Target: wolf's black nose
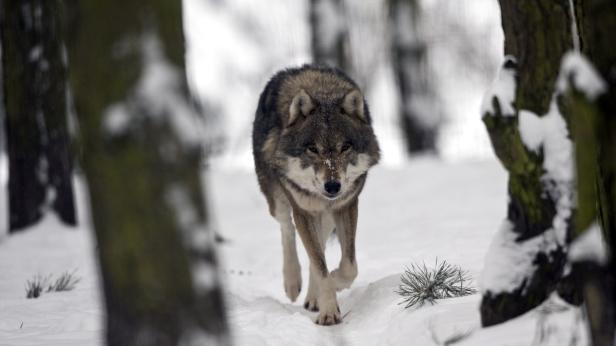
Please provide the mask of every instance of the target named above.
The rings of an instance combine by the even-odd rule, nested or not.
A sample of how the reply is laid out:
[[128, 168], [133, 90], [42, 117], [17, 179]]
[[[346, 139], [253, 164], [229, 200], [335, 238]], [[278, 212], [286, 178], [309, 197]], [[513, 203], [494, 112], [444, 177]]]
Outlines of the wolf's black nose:
[[327, 193], [332, 194], [336, 194], [340, 191], [341, 185], [338, 181], [329, 181], [324, 184], [324, 187]]

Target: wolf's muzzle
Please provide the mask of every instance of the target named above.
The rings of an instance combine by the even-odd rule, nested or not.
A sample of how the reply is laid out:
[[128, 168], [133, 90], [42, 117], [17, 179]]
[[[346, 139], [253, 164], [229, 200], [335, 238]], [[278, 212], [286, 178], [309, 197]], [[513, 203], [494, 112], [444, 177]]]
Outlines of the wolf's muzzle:
[[324, 188], [327, 193], [333, 197], [334, 196], [340, 191], [341, 186], [340, 182], [336, 181], [329, 181], [324, 184]]

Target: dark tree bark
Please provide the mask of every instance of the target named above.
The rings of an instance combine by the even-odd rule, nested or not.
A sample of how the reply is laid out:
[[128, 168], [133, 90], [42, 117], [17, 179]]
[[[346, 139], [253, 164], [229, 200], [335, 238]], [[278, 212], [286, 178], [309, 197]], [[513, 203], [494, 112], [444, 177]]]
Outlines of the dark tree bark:
[[407, 151], [412, 154], [420, 152], [435, 151], [437, 128], [440, 121], [440, 117], [432, 103], [433, 98], [428, 82], [426, 61], [427, 57], [427, 44], [423, 40], [419, 31], [420, 5], [417, 0], [389, 0], [390, 31], [392, 35], [392, 60], [400, 98], [400, 121]]
[[9, 161], [9, 230], [13, 232], [27, 227], [37, 222], [48, 207], [54, 210], [65, 224], [76, 225], [76, 219], [72, 186], [72, 166], [67, 125], [66, 84], [66, 64], [63, 60], [63, 47], [59, 12], [60, 0], [3, 0], [0, 4], [0, 30], [2, 45], [2, 55], [7, 146]]
[[309, 19], [311, 31], [311, 43], [313, 62], [315, 63], [339, 68], [352, 75], [351, 68], [348, 29], [345, 17], [343, 0], [310, 0], [310, 10]]
[[201, 148], [196, 128], [202, 120], [191, 105], [184, 68], [184, 43], [181, 2], [162, 0], [153, 1], [129, 0], [118, 3], [105, 0], [80, 1], [70, 0], [67, 6], [70, 78], [84, 153], [83, 162], [89, 188], [92, 217], [97, 239], [107, 314], [106, 336], [108, 345], [211, 345], [228, 343], [227, 328], [212, 243], [210, 239], [199, 167]]
[[[569, 1], [540, 0], [534, 1], [499, 0], [505, 37], [505, 55], [509, 57], [502, 70], [515, 76], [515, 94], [512, 100], [502, 100], [495, 96], [492, 100], [492, 108], [483, 115], [483, 120], [489, 133], [496, 155], [509, 173], [508, 193], [510, 198], [506, 220], [511, 226], [513, 242], [510, 247], [521, 248], [540, 241], [548, 232], [552, 232], [557, 217], [563, 219], [564, 225], [560, 232], [566, 232], [566, 239], [562, 241], [550, 240], [554, 236], [546, 237], [548, 245], [538, 248], [533, 256], [533, 268], [516, 287], [502, 290], [485, 287], [480, 309], [483, 326], [488, 326], [503, 322], [520, 315], [542, 303], [560, 285], [567, 285], [561, 289], [574, 297], [568, 280], [563, 280], [563, 269], [566, 262], [566, 242], [570, 240], [574, 209], [560, 211], [567, 216], [558, 215], [558, 202], [560, 197], [572, 198], [572, 191], [568, 189], [554, 193], [554, 186], [572, 186], [573, 181], [555, 181], [547, 175], [544, 163], [544, 147], [532, 151], [522, 139], [519, 128], [520, 110], [533, 112], [540, 119], [548, 113], [553, 100], [562, 55], [573, 47]], [[512, 269], [504, 267], [494, 270], [507, 271]], [[514, 114], [505, 114], [511, 106]]]
[[[613, 47], [613, 34], [616, 29], [616, 3], [612, 1], [598, 0], [587, 0], [578, 5], [578, 13], [584, 14], [579, 18], [584, 53], [597, 71], [588, 71], [572, 70], [566, 77], [569, 84], [569, 91], [564, 98], [564, 107], [572, 120], [574, 137], [577, 143], [576, 152], [578, 191], [578, 213], [575, 230], [577, 237], [572, 247], [591, 232], [600, 230], [610, 256], [602, 261], [589, 256], [574, 259], [573, 268], [581, 283], [593, 345], [614, 345], [616, 328], [616, 271], [613, 258], [616, 236], [616, 142], [616, 51]], [[589, 86], [577, 81], [580, 73], [587, 81], [592, 73], [597, 73], [595, 77], [604, 84], [602, 90], [588, 90]]]

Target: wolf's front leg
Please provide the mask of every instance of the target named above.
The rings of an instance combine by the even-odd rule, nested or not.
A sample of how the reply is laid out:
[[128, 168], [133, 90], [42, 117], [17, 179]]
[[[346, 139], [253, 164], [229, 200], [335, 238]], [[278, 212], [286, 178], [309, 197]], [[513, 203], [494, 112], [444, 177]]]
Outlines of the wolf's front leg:
[[319, 237], [317, 231], [314, 227], [314, 223], [309, 220], [311, 216], [293, 208], [293, 215], [298, 232], [306, 249], [310, 262], [311, 274], [318, 289], [317, 303], [319, 311], [319, 314], [315, 322], [322, 325], [333, 325], [341, 322], [341, 315], [337, 304], [335, 284], [329, 274], [325, 260], [324, 252], [320, 244]]
[[295, 231], [292, 224], [290, 227], [287, 225], [281, 227], [282, 235], [282, 255], [283, 259], [282, 266], [282, 273], [284, 281], [284, 291], [292, 302], [294, 302], [302, 289], [302, 274], [297, 255], [297, 250], [295, 246]]
[[334, 219], [341, 248], [341, 260], [338, 268], [331, 273], [337, 291], [350, 287], [358, 273], [357, 264], [355, 253], [355, 238], [358, 212], [358, 202], [356, 197], [348, 206], [338, 211], [334, 215]]
[[291, 212], [290, 207], [279, 202], [275, 216], [281, 227], [281, 233], [283, 253], [283, 281], [285, 292], [288, 298], [293, 302], [297, 299], [302, 287], [301, 268], [299, 262], [296, 248], [295, 231], [291, 218]]
[[304, 304], [304, 308], [310, 311], [314, 312], [319, 311], [318, 304], [319, 288], [317, 284], [317, 279], [315, 274], [313, 274], [315, 270], [314, 270], [313, 266], [310, 266], [309, 282], [306, 296]]
[[333, 325], [341, 322], [341, 313], [337, 302], [335, 285], [331, 276], [327, 275], [328, 272], [326, 267], [316, 265], [318, 266], [310, 266], [314, 269], [318, 284], [319, 290], [319, 294], [317, 299], [319, 310], [319, 314], [315, 322], [321, 325]]
[[291, 232], [283, 231], [282, 241], [283, 245], [283, 275], [285, 292], [288, 298], [293, 302], [297, 299], [302, 287], [301, 269], [298, 258], [296, 249], [294, 229], [291, 229]]

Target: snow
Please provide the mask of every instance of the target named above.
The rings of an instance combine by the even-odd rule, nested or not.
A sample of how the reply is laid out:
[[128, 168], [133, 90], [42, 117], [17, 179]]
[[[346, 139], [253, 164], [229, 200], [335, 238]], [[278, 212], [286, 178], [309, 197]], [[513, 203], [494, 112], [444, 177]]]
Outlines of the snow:
[[381, 66], [375, 77], [373, 86], [366, 96], [370, 109], [370, 113], [373, 119], [372, 124], [375, 134], [378, 140], [381, 151], [381, 157], [380, 164], [392, 167], [400, 167], [405, 160], [405, 153], [402, 145], [403, 137], [397, 118], [388, 115], [395, 114], [397, 107], [396, 99], [397, 91], [394, 82], [394, 75], [391, 67]]
[[[0, 239], [0, 342], [3, 346], [22, 345], [52, 345], [65, 346], [102, 345], [103, 336], [101, 327], [104, 319], [98, 269], [94, 254], [95, 249], [93, 235], [89, 230], [89, 217], [84, 207], [86, 190], [79, 178], [75, 183], [79, 209], [77, 215], [82, 224], [77, 228], [71, 228], [62, 224], [54, 214], [47, 214], [39, 224], [25, 231]], [[74, 270], [81, 280], [73, 291], [65, 292], [44, 293], [37, 299], [26, 299], [25, 283], [36, 275], [57, 277], [64, 272]], [[0, 211], [0, 217], [5, 216]]]
[[[544, 173], [541, 180], [544, 189], [555, 203], [556, 211], [551, 227], [540, 235], [522, 242], [516, 242], [517, 235], [512, 229], [513, 225], [506, 220], [490, 248], [481, 282], [483, 292], [511, 292], [519, 287], [531, 276], [535, 269], [534, 259], [539, 252], [548, 253], [559, 248], [566, 248], [566, 238], [568, 225], [575, 203], [573, 198], [574, 182], [574, 169], [573, 146], [565, 120], [559, 110], [556, 99], [559, 94], [563, 90], [561, 86], [554, 94], [547, 114], [540, 116], [528, 110], [522, 109], [518, 112], [518, 127], [522, 141], [527, 148], [543, 156], [543, 165]], [[515, 93], [515, 82], [512, 69], [504, 79], [502, 74], [505, 69], [497, 76], [497, 81], [484, 102], [484, 112], [495, 115], [494, 110], [486, 100], [497, 96], [502, 107], [504, 99], [511, 109], [502, 113], [504, 117], [516, 115], [512, 103]], [[568, 55], [570, 63], [565, 57], [558, 83], [561, 84], [572, 67], [579, 72], [587, 65], [581, 65], [578, 55]], [[594, 84], [588, 82], [588, 73], [582, 73], [581, 83], [587, 91], [593, 90]]]
[[521, 138], [525, 146], [539, 155], [542, 144], [546, 135], [542, 118], [537, 116], [535, 113], [524, 110], [520, 110], [519, 115], [518, 126]]
[[492, 116], [496, 116], [496, 110], [493, 103], [495, 97], [498, 101], [502, 116], [514, 116], [516, 113], [513, 104], [515, 97], [516, 90], [515, 69], [507, 66], [509, 61], [515, 61], [515, 58], [510, 56], [506, 56], [505, 61], [498, 72], [491, 86], [485, 93], [481, 106], [481, 116], [488, 114]]
[[250, 132], [259, 95], [269, 78], [277, 71], [283, 68], [300, 65], [310, 60], [310, 51], [307, 2], [298, 0], [269, 0], [266, 7], [262, 3], [248, 0], [208, 1], [196, 0], [185, 0], [183, 4], [184, 21], [186, 37], [186, 54], [187, 72], [189, 84], [199, 97], [200, 101], [210, 109], [208, 115], [216, 119], [207, 124], [216, 131], [207, 133], [226, 141], [223, 152], [214, 161], [213, 165], [237, 168], [252, 169]]
[[504, 220], [499, 232], [494, 237], [486, 258], [486, 265], [481, 275], [480, 283], [481, 291], [485, 293], [490, 292], [498, 293], [503, 292], [511, 292], [520, 287], [524, 280], [528, 280], [531, 275], [535, 270], [536, 266], [534, 261], [538, 253], [546, 253], [552, 250], [556, 250], [555, 244], [559, 241], [553, 229], [546, 230], [543, 234], [521, 242], [516, 241], [518, 234], [513, 231], [513, 224], [508, 220]]
[[[194, 207], [192, 202], [189, 196], [189, 192], [182, 185], [176, 184], [167, 189], [165, 196], [165, 203], [174, 211], [177, 222], [182, 231], [187, 238], [188, 243], [194, 243], [193, 238], [197, 238], [198, 234], [202, 234], [201, 230], [205, 227], [199, 217], [198, 212]], [[199, 238], [199, 240], [203, 241], [208, 239], [203, 238]], [[203, 244], [202, 245], [208, 246], [211, 244]]]
[[543, 166], [545, 173], [542, 178], [544, 187], [556, 204], [556, 214], [554, 218], [552, 228], [556, 233], [557, 244], [565, 247], [567, 230], [567, 223], [571, 216], [571, 210], [576, 206], [573, 199], [574, 179], [574, 167], [573, 146], [565, 120], [558, 108], [556, 101], [558, 90], [553, 97], [547, 114], [540, 117], [527, 110], [520, 110], [519, 132], [526, 147], [537, 152], [541, 151], [543, 155]]
[[574, 178], [573, 144], [569, 137], [569, 133], [564, 119], [559, 111], [554, 97], [547, 115], [540, 117], [527, 110], [520, 110], [519, 130], [523, 141], [528, 148], [535, 151], [543, 150], [543, 165], [545, 173], [542, 179], [556, 205], [557, 213], [553, 222], [553, 226], [557, 233], [558, 244], [565, 245], [567, 222], [571, 214], [571, 210], [574, 206], [573, 196]]
[[30, 50], [29, 57], [29, 61], [31, 62], [38, 61], [42, 55], [43, 51], [43, 48], [40, 44], [35, 46]]
[[570, 261], [573, 262], [591, 261], [599, 264], [606, 264], [609, 258], [610, 254], [602, 234], [600, 226], [595, 221], [581, 236], [577, 237], [571, 245], [568, 255]]
[[332, 164], [330, 159], [326, 159], [324, 162], [325, 164], [329, 169], [330, 170], [334, 169], [333, 168]]
[[136, 95], [140, 98], [143, 105], [149, 108], [149, 114], [164, 115], [176, 132], [177, 138], [188, 143], [197, 145], [201, 143], [204, 132], [203, 115], [197, 113], [188, 102], [184, 92], [181, 80], [182, 76], [176, 68], [165, 59], [163, 46], [155, 35], [147, 35], [143, 40], [142, 54], [145, 66], [137, 86]]
[[[358, 278], [350, 289], [338, 293], [343, 319], [343, 324], [331, 327], [316, 326], [313, 322], [317, 314], [303, 309], [302, 304], [307, 283], [308, 263], [303, 247], [298, 247], [304, 280], [304, 288], [298, 302], [292, 303], [286, 298], [282, 283], [282, 252], [278, 225], [268, 214], [265, 200], [259, 191], [254, 174], [243, 171], [214, 170], [206, 176], [213, 219], [212, 226], [226, 241], [217, 245], [218, 254], [233, 341], [238, 345], [398, 345], [402, 344], [435, 345], [434, 338], [442, 342], [460, 333], [473, 332], [459, 345], [530, 345], [543, 315], [535, 310], [501, 326], [479, 329], [478, 295], [442, 300], [432, 306], [406, 310], [399, 304], [403, 299], [394, 292], [399, 284], [399, 276], [410, 263], [432, 263], [436, 257], [460, 266], [476, 278], [482, 270], [486, 252], [505, 211], [502, 201], [506, 199], [506, 174], [497, 162], [446, 163], [432, 159], [419, 159], [396, 169], [377, 167], [371, 172], [364, 192], [361, 197], [357, 241]], [[3, 239], [0, 244], [0, 344], [9, 346], [28, 345], [102, 345], [103, 306], [94, 251], [94, 241], [87, 214], [80, 207], [80, 220], [86, 220], [76, 229], [66, 229], [50, 214], [36, 227]], [[43, 294], [39, 299], [25, 299], [24, 283], [35, 275], [57, 274], [74, 268], [82, 279], [74, 291]], [[549, 315], [548, 322], [554, 342], [568, 338], [577, 310], [560, 303], [564, 311]], [[340, 253], [337, 243], [329, 241], [326, 257], [331, 271], [337, 265]], [[77, 179], [78, 205], [83, 208], [85, 190]], [[214, 269], [210, 267], [198, 271], [204, 275]]]
[[539, 116], [528, 110], [520, 109], [518, 127], [522, 141], [527, 148], [537, 153], [542, 153], [544, 174], [541, 178], [544, 189], [555, 203], [556, 213], [552, 222], [552, 226], [540, 235], [522, 242], [516, 242], [517, 235], [512, 229], [513, 225], [509, 221], [505, 220], [500, 232], [493, 241], [486, 261], [487, 265], [482, 275], [482, 290], [494, 292], [511, 292], [517, 288], [532, 275], [536, 267], [533, 261], [539, 252], [548, 253], [557, 249], [566, 247], [567, 226], [574, 206], [573, 194], [574, 184], [574, 169], [573, 144], [569, 136], [566, 122], [560, 113], [554, 95], [547, 114]]
[[572, 82], [575, 89], [584, 93], [587, 98], [592, 101], [602, 94], [607, 91], [607, 84], [601, 77], [593, 65], [585, 56], [578, 52], [567, 52], [564, 56], [562, 60], [560, 73], [556, 85], [558, 92], [565, 93], [569, 88], [569, 82]]
[[148, 114], [156, 121], [165, 121], [169, 123], [172, 129], [183, 143], [189, 145], [198, 145], [202, 143], [205, 131], [204, 127], [203, 116], [197, 113], [189, 103], [187, 98], [184, 94], [180, 71], [167, 61], [164, 55], [164, 50], [160, 41], [153, 33], [147, 33], [142, 35], [137, 46], [142, 57], [144, 67], [135, 89], [130, 93], [128, 98], [108, 106], [104, 112], [103, 123], [103, 128], [109, 135], [122, 135], [130, 126], [134, 125], [132, 117]]
[[107, 133], [118, 135], [122, 134], [127, 131], [130, 124], [130, 118], [128, 112], [123, 103], [117, 103], [110, 106], [104, 111], [103, 122], [103, 127]]
[[569, 11], [571, 22], [571, 31], [573, 47], [574, 51], [579, 52], [580, 50], [580, 39], [579, 32], [576, 19], [577, 17], [575, 11], [575, 7], [573, 1], [574, 0], [570, 0], [568, 1], [569, 7]]
[[[165, 195], [165, 201], [174, 213], [178, 224], [182, 233], [184, 244], [194, 253], [209, 253], [213, 245], [213, 238], [211, 233], [198, 214], [198, 210], [194, 206], [189, 193], [183, 186], [177, 184], [169, 187]], [[207, 291], [212, 290], [218, 282], [218, 274], [215, 267], [211, 263], [205, 262], [194, 263], [191, 269], [195, 279], [194, 284], [196, 289]]]

